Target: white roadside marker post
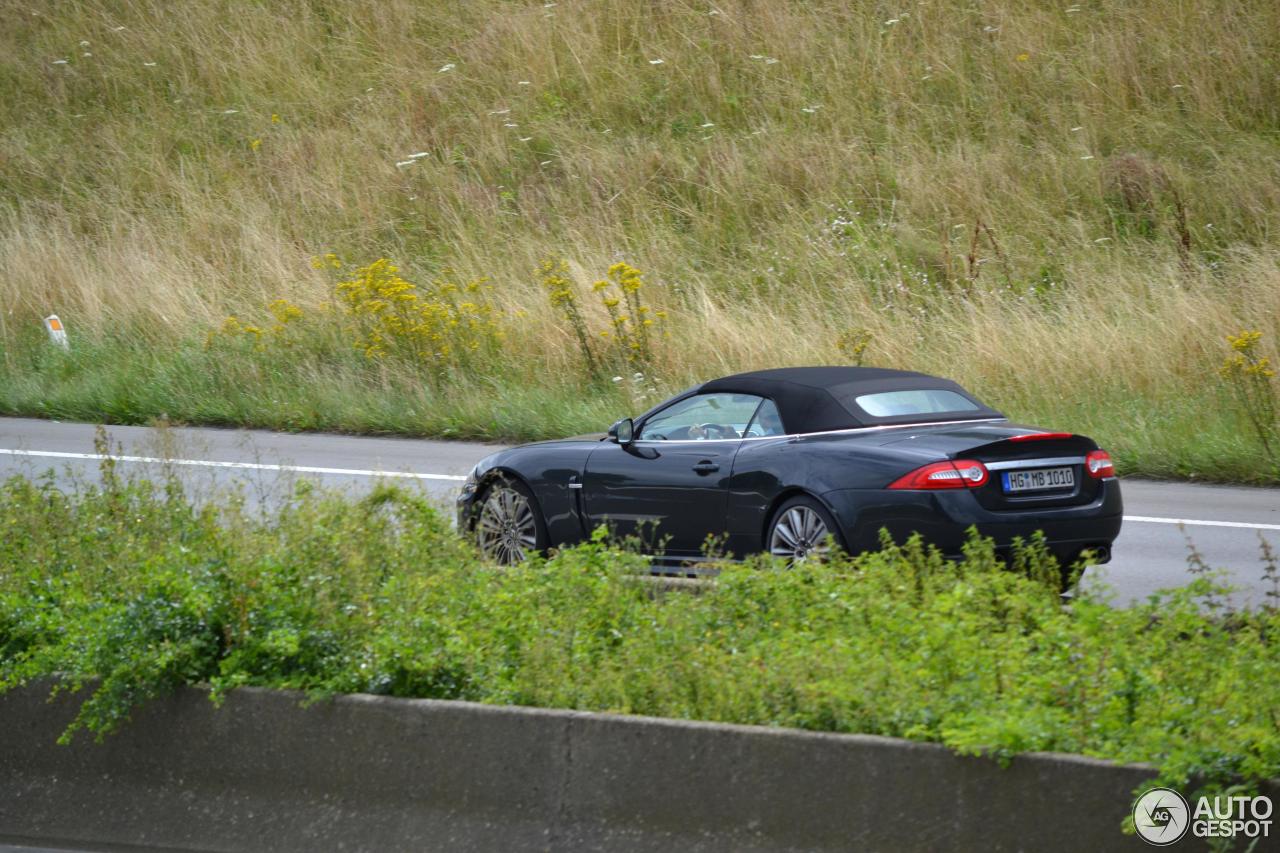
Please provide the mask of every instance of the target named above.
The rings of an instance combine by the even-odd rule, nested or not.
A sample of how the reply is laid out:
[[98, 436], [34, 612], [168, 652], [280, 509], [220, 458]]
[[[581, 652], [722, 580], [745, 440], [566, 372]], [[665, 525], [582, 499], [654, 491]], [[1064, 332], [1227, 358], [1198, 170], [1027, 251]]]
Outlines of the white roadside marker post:
[[51, 343], [61, 347], [65, 350], [70, 348], [65, 328], [57, 315], [53, 314], [43, 319], [50, 338]]

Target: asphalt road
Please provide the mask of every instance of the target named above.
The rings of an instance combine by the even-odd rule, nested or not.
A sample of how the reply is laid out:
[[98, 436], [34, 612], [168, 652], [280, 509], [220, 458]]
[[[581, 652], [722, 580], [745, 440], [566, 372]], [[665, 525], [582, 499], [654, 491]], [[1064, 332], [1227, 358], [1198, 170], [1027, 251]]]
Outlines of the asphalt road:
[[[383, 476], [422, 489], [446, 505], [473, 464], [500, 446], [474, 443], [200, 428], [109, 427], [111, 450], [126, 470], [156, 479], [168, 465], [197, 497], [235, 486], [242, 488], [250, 503], [266, 509], [289, 493], [299, 477], [358, 493]], [[1259, 541], [1263, 539], [1280, 555], [1280, 490], [1123, 479], [1126, 520], [1110, 564], [1087, 569], [1084, 584], [1112, 586], [1117, 603], [1125, 603], [1188, 581], [1189, 542], [1237, 590], [1231, 601], [1239, 607], [1261, 602], [1270, 585], [1264, 583]], [[100, 460], [94, 448], [94, 425], [0, 418], [0, 479], [17, 473], [35, 477], [51, 470], [61, 484], [96, 481]]]

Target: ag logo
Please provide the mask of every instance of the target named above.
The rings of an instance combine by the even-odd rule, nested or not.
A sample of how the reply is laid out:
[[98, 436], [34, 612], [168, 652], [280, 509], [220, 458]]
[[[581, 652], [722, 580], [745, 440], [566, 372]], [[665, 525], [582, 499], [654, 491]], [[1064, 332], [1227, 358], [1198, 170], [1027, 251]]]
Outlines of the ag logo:
[[1168, 788], [1158, 787], [1145, 791], [1134, 804], [1133, 817], [1137, 833], [1144, 841], [1157, 846], [1165, 846], [1175, 843], [1185, 835], [1189, 826], [1190, 809], [1186, 801], [1178, 792]]

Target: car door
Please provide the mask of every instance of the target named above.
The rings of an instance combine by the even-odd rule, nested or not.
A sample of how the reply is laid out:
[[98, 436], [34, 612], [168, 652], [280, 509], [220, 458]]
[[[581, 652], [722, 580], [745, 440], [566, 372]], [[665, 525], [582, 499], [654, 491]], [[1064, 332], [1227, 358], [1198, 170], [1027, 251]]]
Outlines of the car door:
[[762, 398], [748, 394], [719, 393], [694, 395], [675, 402], [637, 424], [635, 440], [627, 446], [605, 441], [590, 454], [586, 463], [582, 488], [584, 512], [589, 528], [607, 525], [615, 537], [637, 537], [647, 550], [673, 556], [700, 556], [708, 535], [723, 537], [726, 532], [727, 493], [733, 458]]

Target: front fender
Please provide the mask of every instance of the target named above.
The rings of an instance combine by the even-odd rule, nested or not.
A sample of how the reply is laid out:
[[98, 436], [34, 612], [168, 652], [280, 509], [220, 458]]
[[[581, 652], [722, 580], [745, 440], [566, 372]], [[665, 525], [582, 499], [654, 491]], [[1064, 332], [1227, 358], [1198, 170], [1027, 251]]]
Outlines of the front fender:
[[578, 490], [570, 488], [570, 482], [581, 482], [586, 457], [591, 449], [599, 444], [596, 440], [539, 443], [502, 451], [481, 461], [474, 472], [474, 485], [468, 483], [458, 501], [459, 532], [468, 533], [474, 521], [477, 500], [491, 482], [503, 476], [520, 479], [532, 490], [546, 525], [550, 544], [555, 547], [577, 543], [584, 539], [584, 528], [580, 512]]

